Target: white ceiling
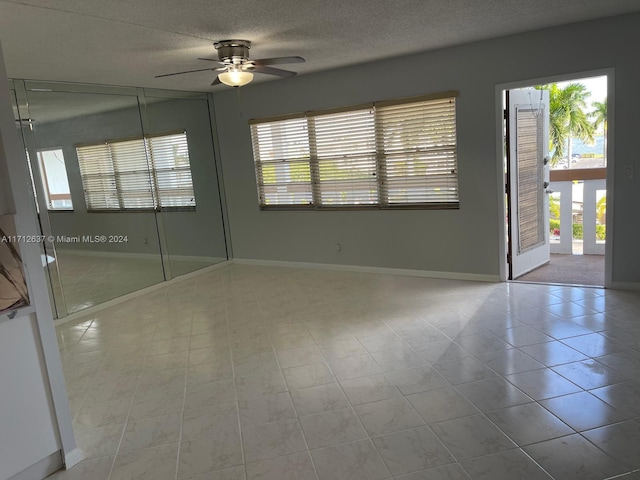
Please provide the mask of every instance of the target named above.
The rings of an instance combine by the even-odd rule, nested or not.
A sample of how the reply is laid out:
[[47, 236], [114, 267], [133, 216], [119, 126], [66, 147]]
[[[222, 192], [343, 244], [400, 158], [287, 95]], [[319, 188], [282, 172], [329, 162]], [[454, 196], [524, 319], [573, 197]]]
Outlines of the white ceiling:
[[[211, 42], [229, 38], [252, 40], [251, 58], [297, 55], [305, 57], [308, 63], [285, 66], [302, 74], [552, 26], [626, 13], [640, 10], [640, 2], [635, 0], [308, 0], [87, 0], [0, 0], [0, 35], [9, 77], [19, 78], [204, 91], [229, 87], [208, 87], [214, 77], [212, 72], [197, 73], [154, 80], [154, 75], [208, 67], [196, 57], [217, 57]], [[270, 80], [276, 77], [256, 75], [256, 80]]]

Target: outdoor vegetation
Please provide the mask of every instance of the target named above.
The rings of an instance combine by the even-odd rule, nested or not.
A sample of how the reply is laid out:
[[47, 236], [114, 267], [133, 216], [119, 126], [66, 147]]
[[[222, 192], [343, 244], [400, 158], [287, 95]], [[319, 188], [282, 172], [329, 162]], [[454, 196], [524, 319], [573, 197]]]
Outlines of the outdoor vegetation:
[[[606, 194], [600, 198], [596, 204], [596, 240], [606, 240], [606, 228], [605, 224], [606, 216]], [[560, 203], [556, 197], [550, 197], [549, 207], [550, 209], [550, 233], [555, 236], [560, 236]], [[583, 239], [583, 227], [582, 223], [574, 223], [572, 225], [572, 239]]]
[[[593, 102], [588, 106], [588, 100], [591, 95], [586, 86], [580, 83], [572, 83], [562, 87], [555, 83], [541, 86], [536, 88], [549, 91], [550, 141], [550, 149], [552, 156], [550, 163], [551, 167], [555, 167], [563, 158], [572, 159], [572, 138], [578, 138], [586, 143], [593, 143], [597, 132], [602, 125], [606, 135], [606, 126], [607, 104], [606, 99], [602, 102]], [[589, 106], [591, 107], [591, 111], [587, 111]]]
[[[564, 159], [568, 159], [567, 168], [571, 167], [572, 151], [572, 138], [577, 138], [588, 144], [593, 143], [596, 135], [600, 131], [604, 132], [605, 144], [603, 155], [606, 150], [607, 116], [607, 99], [601, 102], [595, 101], [589, 104], [588, 100], [591, 95], [586, 86], [580, 83], [570, 83], [562, 88], [556, 83], [535, 87], [549, 91], [550, 141], [550, 150], [552, 154], [550, 166], [555, 167]], [[597, 203], [597, 212], [596, 239], [605, 241], [606, 233], [605, 221], [606, 211], [606, 194]], [[556, 236], [560, 235], [560, 203], [558, 199], [550, 196], [550, 233]], [[583, 239], [583, 223], [572, 223], [572, 238], [577, 239]], [[599, 153], [581, 154], [581, 158], [597, 158], [601, 156]]]

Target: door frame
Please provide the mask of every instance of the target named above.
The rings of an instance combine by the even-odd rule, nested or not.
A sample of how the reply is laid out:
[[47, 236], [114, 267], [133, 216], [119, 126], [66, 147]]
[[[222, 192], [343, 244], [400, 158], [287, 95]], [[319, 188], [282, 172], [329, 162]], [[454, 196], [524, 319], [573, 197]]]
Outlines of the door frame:
[[607, 163], [606, 170], [607, 208], [606, 225], [607, 237], [605, 247], [605, 288], [612, 288], [613, 241], [614, 193], [615, 137], [615, 74], [614, 67], [594, 70], [575, 72], [502, 83], [495, 86], [495, 117], [497, 177], [498, 223], [499, 278], [502, 283], [508, 281], [507, 249], [507, 228], [506, 224], [507, 204], [505, 197], [506, 185], [504, 170], [504, 151], [505, 143], [503, 134], [504, 110], [503, 95], [506, 90], [516, 89], [557, 82], [568, 81], [584, 78], [607, 75]]

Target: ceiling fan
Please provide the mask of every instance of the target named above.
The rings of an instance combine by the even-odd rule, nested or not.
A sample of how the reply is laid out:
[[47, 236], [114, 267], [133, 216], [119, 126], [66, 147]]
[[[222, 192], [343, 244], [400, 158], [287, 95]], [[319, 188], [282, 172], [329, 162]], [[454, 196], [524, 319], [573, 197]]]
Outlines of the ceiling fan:
[[297, 63], [304, 63], [305, 59], [298, 56], [267, 58], [263, 59], [249, 60], [249, 50], [251, 46], [251, 42], [247, 40], [222, 40], [213, 44], [218, 53], [218, 59], [208, 58], [200, 58], [198, 59], [213, 62], [218, 65], [211, 68], [205, 68], [154, 76], [157, 78], [211, 70], [218, 73], [216, 78], [211, 85], [216, 85], [222, 83], [230, 86], [239, 87], [250, 83], [253, 79], [253, 73], [260, 73], [284, 77], [291, 77], [297, 75], [297, 72], [270, 67], [270, 65]]

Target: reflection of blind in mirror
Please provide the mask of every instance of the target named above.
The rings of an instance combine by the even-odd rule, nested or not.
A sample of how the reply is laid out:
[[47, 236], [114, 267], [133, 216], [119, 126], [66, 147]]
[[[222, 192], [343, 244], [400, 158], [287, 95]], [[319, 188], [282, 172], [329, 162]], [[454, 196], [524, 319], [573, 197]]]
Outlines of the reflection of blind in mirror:
[[147, 210], [159, 207], [195, 207], [195, 197], [193, 187], [186, 132], [162, 135], [119, 141], [110, 141], [95, 145], [76, 146], [88, 210]]
[[119, 194], [121, 207], [125, 209], [152, 209], [155, 205], [150, 169], [147, 158], [145, 143], [141, 138], [134, 140], [109, 143], [115, 173], [116, 188]]
[[102, 144], [77, 147], [77, 153], [81, 174], [87, 209], [89, 210], [120, 209], [120, 200], [116, 183], [116, 174], [109, 144], [104, 143]]
[[156, 182], [155, 186], [160, 207], [195, 206], [195, 202], [186, 133], [179, 134], [149, 137], [147, 143], [149, 150], [149, 155], [152, 160]]
[[530, 108], [516, 108], [516, 159], [518, 198], [518, 244], [519, 254], [544, 243], [544, 207], [543, 190], [544, 172], [542, 154], [542, 133], [544, 113]]

